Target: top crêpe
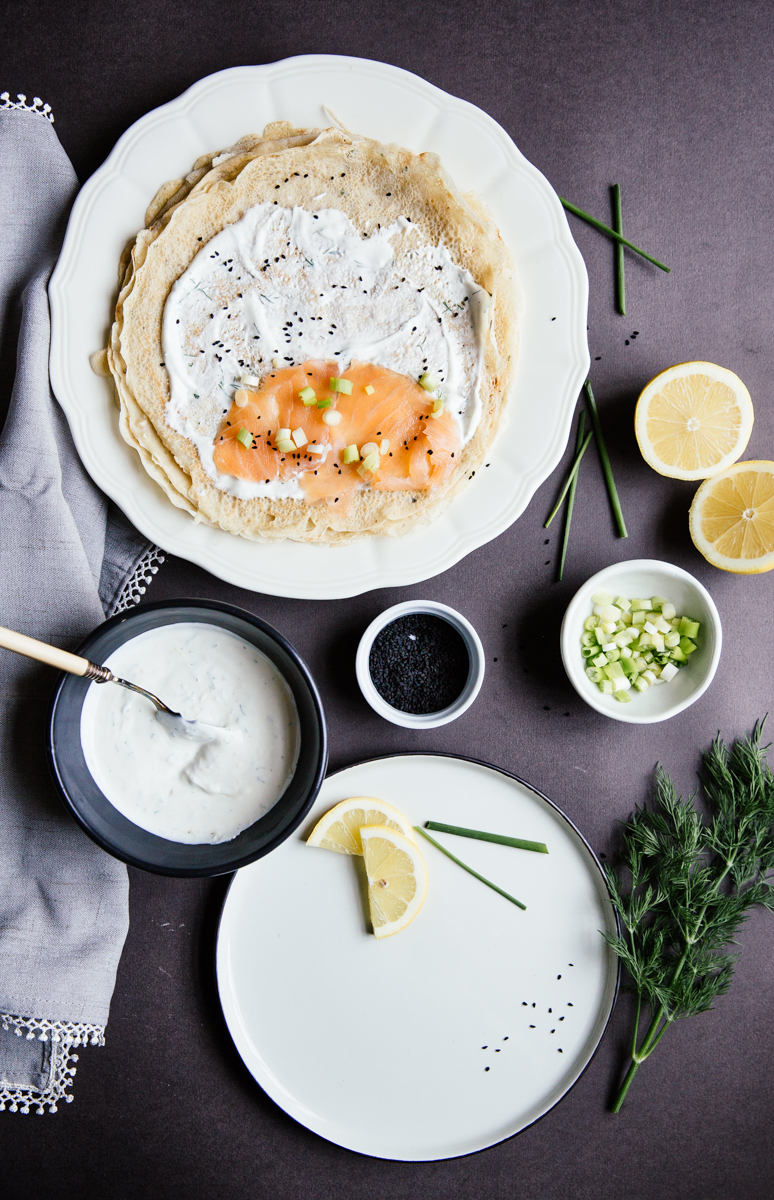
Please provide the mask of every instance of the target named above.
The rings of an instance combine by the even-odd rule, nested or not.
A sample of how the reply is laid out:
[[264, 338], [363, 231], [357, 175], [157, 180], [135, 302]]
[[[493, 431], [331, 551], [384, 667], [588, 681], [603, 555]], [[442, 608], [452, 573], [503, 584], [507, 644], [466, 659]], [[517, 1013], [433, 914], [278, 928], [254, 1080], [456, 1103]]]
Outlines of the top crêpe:
[[[490, 219], [473, 196], [461, 197], [434, 155], [417, 155], [336, 130], [302, 131], [283, 125], [207, 161], [152, 207], [148, 229], [139, 234], [125, 271], [109, 355], [122, 409], [121, 430], [177, 505], [243, 536], [335, 541], [360, 533], [401, 533], [438, 512], [476, 468], [497, 430], [516, 353], [515, 294], [507, 253]], [[249, 392], [251, 408], [234, 432], [238, 392]], [[217, 449], [244, 430], [230, 458]], [[322, 420], [326, 407], [341, 410], [341, 422]], [[422, 443], [422, 458], [406, 461], [415, 440]], [[304, 386], [313, 386], [313, 403], [298, 400]], [[296, 453], [311, 442], [323, 458]], [[298, 435], [280, 462], [285, 434]], [[337, 391], [331, 381], [342, 377], [354, 390]], [[257, 411], [255, 396], [261, 396], [267, 413]]]

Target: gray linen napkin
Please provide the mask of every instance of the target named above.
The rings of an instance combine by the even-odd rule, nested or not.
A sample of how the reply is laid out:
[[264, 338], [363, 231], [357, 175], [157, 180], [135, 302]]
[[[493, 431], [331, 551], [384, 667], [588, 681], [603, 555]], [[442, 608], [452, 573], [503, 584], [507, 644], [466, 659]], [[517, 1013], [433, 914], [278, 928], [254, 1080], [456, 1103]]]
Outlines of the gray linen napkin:
[[[65, 419], [49, 389], [48, 366], [50, 332], [47, 287], [78, 181], [39, 100], [11, 102], [5, 93], [0, 98], [0, 331], [5, 351], [18, 323], [15, 382], [0, 445], [0, 624], [71, 649], [109, 613], [138, 600], [151, 571], [154, 551], [91, 483], [79, 461]], [[76, 825], [57, 798], [48, 777], [44, 751], [44, 719], [54, 680], [52, 670], [0, 649], [0, 1109], [55, 1111], [75, 1072], [73, 1046], [102, 1043], [118, 963], [128, 926], [128, 881], [125, 867], [96, 847]]]

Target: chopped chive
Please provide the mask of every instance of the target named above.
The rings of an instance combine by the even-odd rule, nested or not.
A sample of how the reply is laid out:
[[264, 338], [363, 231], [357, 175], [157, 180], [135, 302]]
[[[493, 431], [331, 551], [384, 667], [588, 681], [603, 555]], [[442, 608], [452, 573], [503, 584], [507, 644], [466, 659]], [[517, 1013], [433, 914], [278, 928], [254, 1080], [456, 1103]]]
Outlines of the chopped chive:
[[548, 527], [558, 512], [571, 485], [573, 480], [576, 476], [581, 460], [593, 435], [590, 430], [580, 447], [577, 451], [572, 465], [553, 510], [545, 523], [544, 528]]
[[481, 875], [459, 859], [429, 835], [425, 830], [415, 825], [414, 829], [430, 842], [445, 855], [466, 871], [490, 888], [523, 910], [526, 910], [526, 906], [522, 903]]
[[241, 427], [236, 435], [236, 439], [244, 446], [249, 449], [252, 449], [253, 440], [253, 436], [245, 427]]
[[331, 407], [333, 402], [330, 398], [325, 398], [317, 401], [315, 406], [319, 409], [326, 409]]
[[[576, 470], [569, 489], [565, 517], [561, 552], [558, 569], [558, 582], [562, 581], [564, 568], [569, 540], [570, 527], [573, 513], [575, 494], [578, 478], [578, 471]], [[585, 412], [581, 411], [578, 426], [576, 445], [576, 456], [580, 464], [580, 451], [585, 428]]]
[[622, 512], [602, 431], [597, 408], [590, 382], [587, 378], [584, 387], [587, 399], [590, 417], [610, 500], [620, 537], [626, 538], [628, 535]]
[[[621, 242], [616, 242], [615, 247], [616, 289], [616, 299], [618, 311], [621, 315], [626, 315], [625, 288], [625, 270], [624, 247]], [[613, 229], [621, 236], [623, 232], [622, 225], [622, 216], [621, 193], [620, 185], [616, 183], [612, 187]]]
[[534, 852], [548, 854], [548, 848], [544, 843], [526, 840], [460, 827], [444, 824], [432, 821], [425, 821], [425, 828], [435, 831], [491, 842]]
[[612, 239], [629, 248], [665, 272], [670, 274], [670, 269], [658, 260], [635, 245], [613, 229], [605, 225], [565, 199], [559, 197], [561, 203], [566, 209], [587, 222]]

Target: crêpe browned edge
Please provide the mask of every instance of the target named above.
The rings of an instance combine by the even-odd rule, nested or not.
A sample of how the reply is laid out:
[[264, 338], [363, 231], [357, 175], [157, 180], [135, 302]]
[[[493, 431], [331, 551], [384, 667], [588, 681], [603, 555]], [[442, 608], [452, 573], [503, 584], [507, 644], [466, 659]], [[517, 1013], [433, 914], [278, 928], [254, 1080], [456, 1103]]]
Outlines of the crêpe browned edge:
[[[417, 155], [336, 129], [302, 131], [278, 122], [266, 128], [262, 137], [243, 138], [231, 151], [202, 157], [186, 179], [172, 181], [160, 190], [148, 210], [149, 226], [139, 233], [122, 263], [121, 287], [108, 357], [118, 392], [121, 434], [138, 450], [145, 468], [175, 504], [195, 517], [250, 539], [290, 539], [334, 543], [365, 534], [401, 534], [437, 516], [480, 464], [501, 420], [516, 357], [517, 339], [516, 290], [508, 254], [486, 210], [474, 196], [460, 196], [434, 154]], [[164, 305], [172, 286], [205, 243], [258, 202], [275, 200], [279, 180], [283, 205], [316, 209], [313, 199], [344, 166], [348, 185], [334, 205], [347, 214], [363, 236], [367, 219], [386, 225], [401, 215], [409, 217], [421, 242], [445, 245], [455, 261], [492, 295], [490, 334], [486, 340], [481, 385], [482, 416], [451, 477], [431, 493], [359, 491], [346, 507], [288, 499], [239, 499], [219, 490], [205, 473], [193, 443], [169, 427], [164, 419], [170, 384], [163, 364], [162, 327]]]

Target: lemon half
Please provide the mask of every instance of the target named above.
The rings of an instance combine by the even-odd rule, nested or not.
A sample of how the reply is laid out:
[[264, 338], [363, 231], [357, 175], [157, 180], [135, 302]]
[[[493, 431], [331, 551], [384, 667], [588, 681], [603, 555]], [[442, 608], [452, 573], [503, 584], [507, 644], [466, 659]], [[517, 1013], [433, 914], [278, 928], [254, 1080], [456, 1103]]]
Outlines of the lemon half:
[[752, 402], [747, 388], [733, 372], [711, 363], [697, 361], [671, 366], [650, 381], [639, 396], [635, 413], [635, 432], [641, 453], [650, 466], [662, 475], [687, 480], [705, 479], [731, 466], [743, 452], [749, 440], [754, 418]]
[[375, 938], [383, 938], [402, 931], [414, 920], [425, 900], [428, 880], [426, 864], [415, 842], [393, 828], [385, 826], [369, 826], [360, 829], [368, 888], [370, 912]]
[[699, 487], [690, 509], [689, 522], [691, 536], [697, 548], [711, 564], [729, 572], [752, 574], [762, 573], [774, 569], [774, 461], [759, 460], [739, 462], [707, 480]]
[[415, 841], [411, 824], [404, 815], [385, 801], [371, 797], [353, 797], [342, 801], [327, 812], [316, 825], [306, 843], [311, 846], [325, 848], [344, 854], [359, 855], [363, 853], [360, 834], [361, 826], [382, 826], [397, 830], [411, 841]]

